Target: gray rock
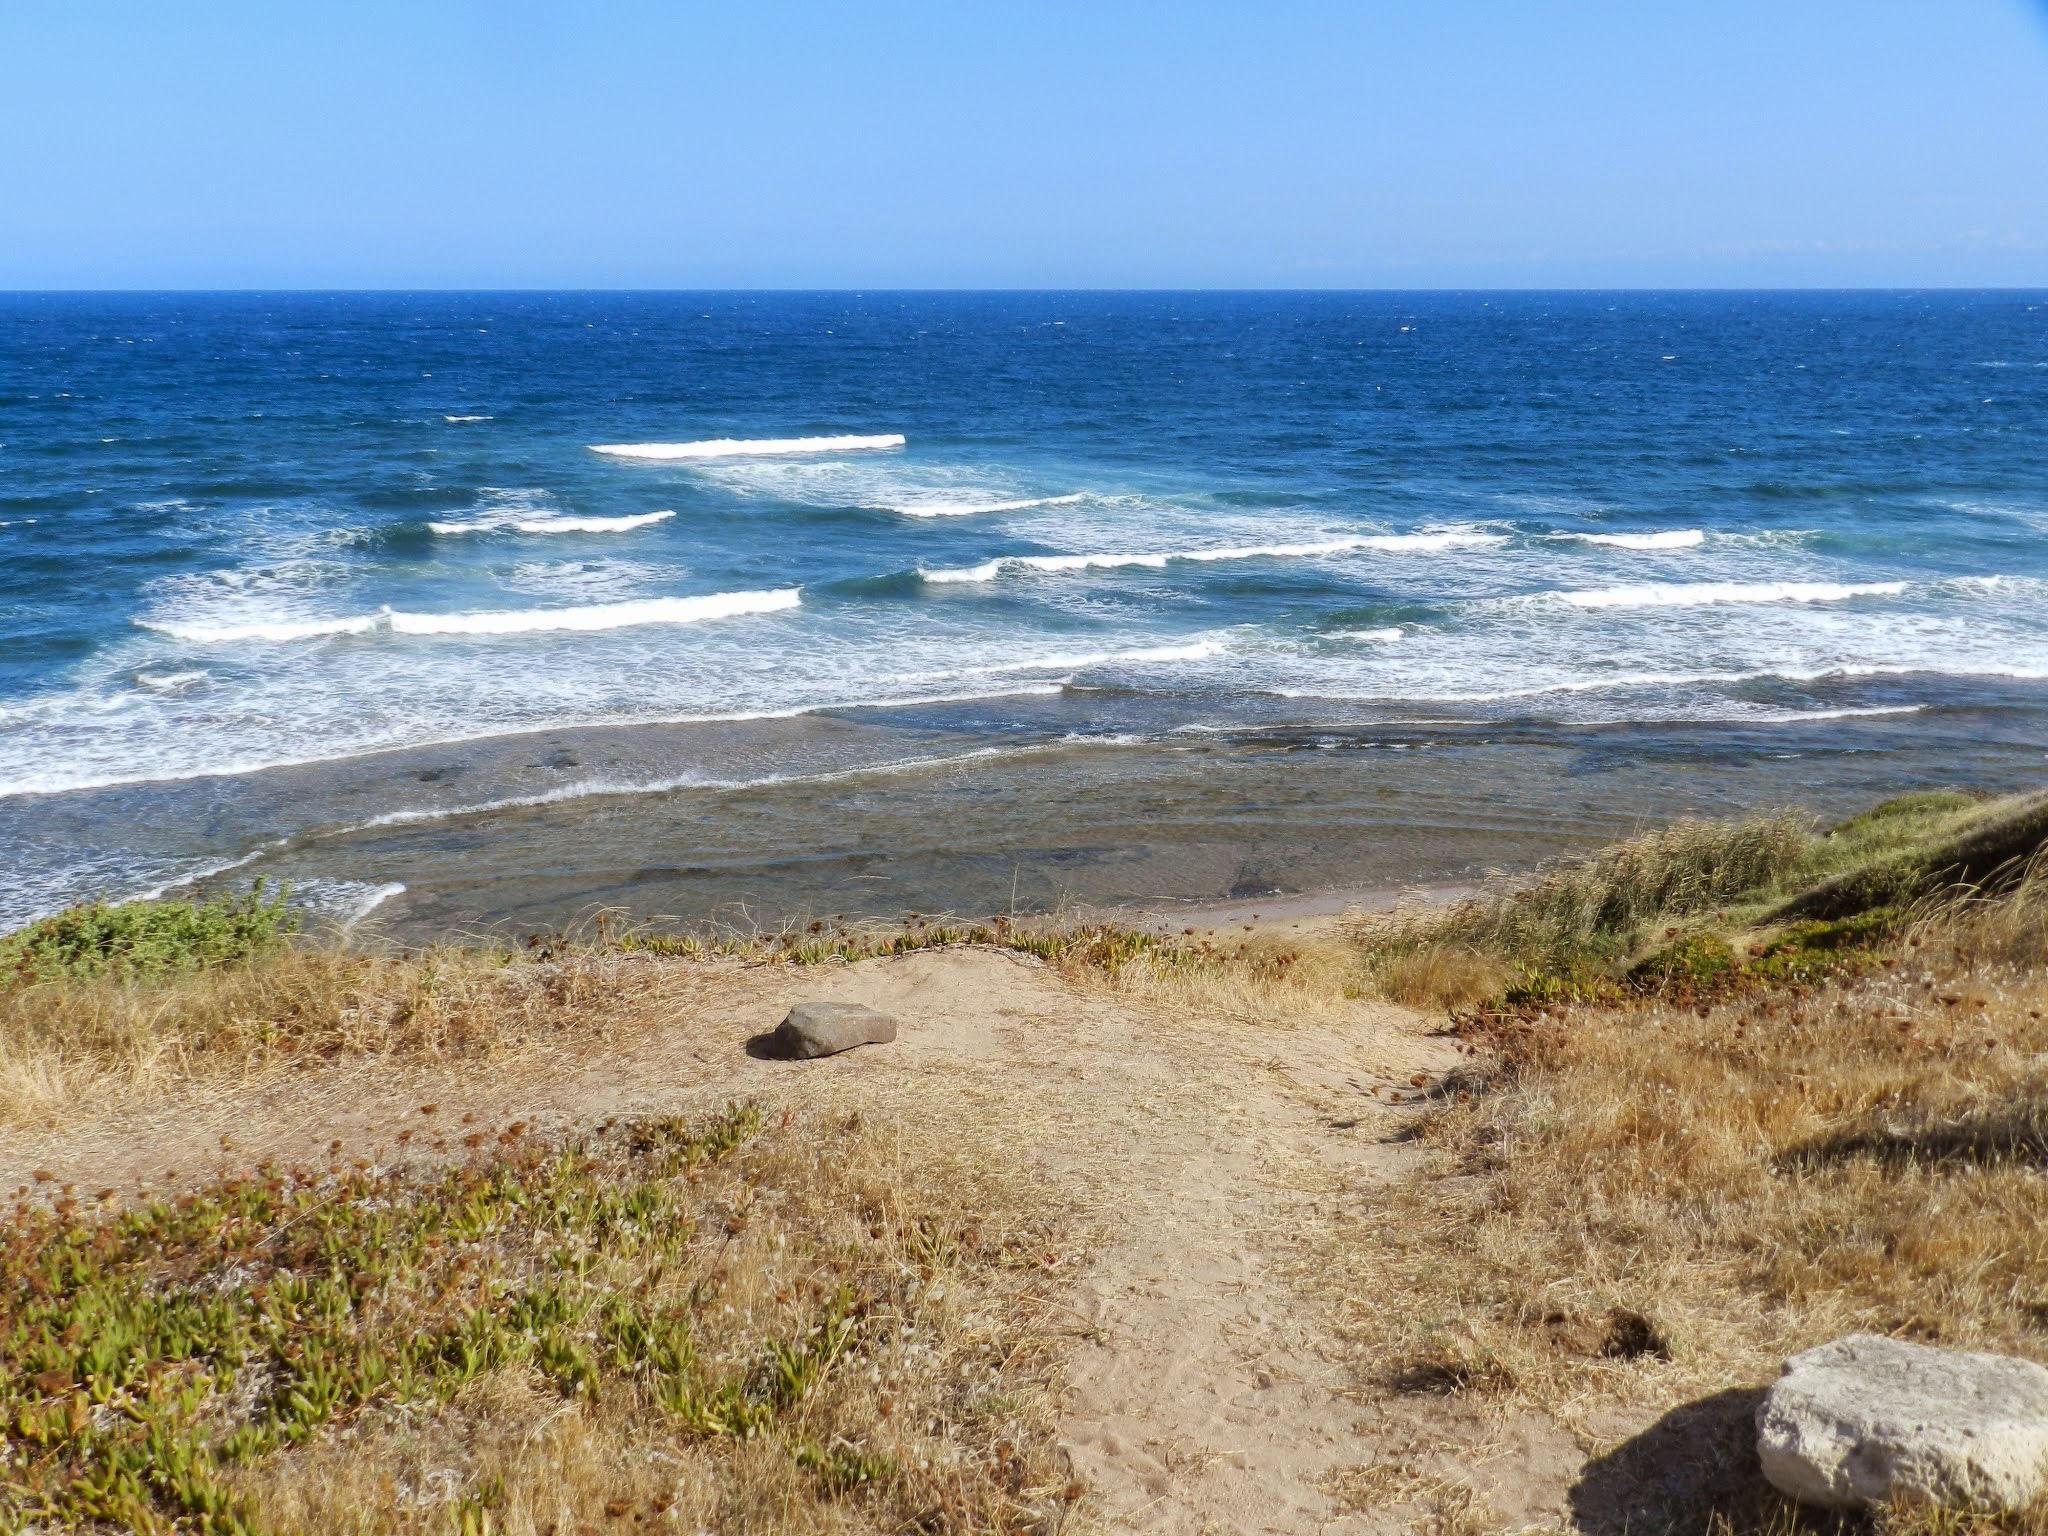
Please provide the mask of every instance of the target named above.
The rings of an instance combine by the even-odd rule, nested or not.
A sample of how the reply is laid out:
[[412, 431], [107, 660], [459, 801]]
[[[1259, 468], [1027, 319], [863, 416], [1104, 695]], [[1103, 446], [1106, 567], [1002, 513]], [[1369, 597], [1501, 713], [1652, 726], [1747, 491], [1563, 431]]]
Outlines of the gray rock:
[[861, 1045], [894, 1042], [898, 1030], [894, 1018], [858, 1004], [824, 1001], [798, 1003], [764, 1043], [765, 1054], [786, 1059], [808, 1059], [838, 1053]]
[[1799, 1502], [1835, 1510], [1867, 1510], [1890, 1499], [1949, 1507], [2020, 1508], [2048, 1487], [2048, 1369], [2015, 1357], [1941, 1349], [1872, 1335], [1850, 1335], [1791, 1358], [1757, 1410], [1758, 1449], [1765, 1475], [1773, 1486]]

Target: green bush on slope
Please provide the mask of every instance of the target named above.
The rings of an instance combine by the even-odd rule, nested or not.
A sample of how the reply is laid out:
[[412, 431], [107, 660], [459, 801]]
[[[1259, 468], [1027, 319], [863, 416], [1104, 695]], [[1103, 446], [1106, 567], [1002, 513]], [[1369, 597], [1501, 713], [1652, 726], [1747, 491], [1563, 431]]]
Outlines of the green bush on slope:
[[56, 913], [0, 939], [0, 977], [23, 982], [139, 978], [206, 969], [234, 963], [282, 943], [297, 927], [297, 917], [286, 909], [284, 887], [269, 895], [260, 881], [246, 894], [205, 901], [138, 901], [112, 905], [97, 902]]

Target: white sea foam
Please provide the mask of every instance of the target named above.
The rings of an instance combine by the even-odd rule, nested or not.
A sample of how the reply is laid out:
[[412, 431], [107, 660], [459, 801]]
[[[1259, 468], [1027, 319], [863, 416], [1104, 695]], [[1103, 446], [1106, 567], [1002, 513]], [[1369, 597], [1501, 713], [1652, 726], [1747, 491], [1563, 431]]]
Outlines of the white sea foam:
[[134, 619], [137, 627], [195, 643], [231, 643], [239, 641], [286, 642], [305, 639], [369, 633], [385, 626], [388, 614], [379, 613], [326, 619], [274, 619], [231, 624], [198, 624], [173, 621]]
[[210, 674], [205, 669], [190, 669], [167, 673], [136, 672], [135, 681], [143, 686], [160, 691], [175, 691], [208, 678]]
[[474, 423], [492, 420], [493, 416], [481, 414], [447, 414], [442, 417], [445, 423], [455, 424]]
[[965, 568], [920, 569], [919, 574], [925, 582], [943, 584], [988, 582], [1007, 572], [1057, 573], [1092, 568], [1162, 568], [1171, 562], [1207, 563], [1269, 558], [1309, 558], [1361, 551], [1431, 553], [1460, 548], [1487, 547], [1507, 542], [1503, 535], [1457, 530], [1394, 535], [1351, 535], [1306, 542], [1150, 552], [1002, 556]]
[[326, 839], [364, 831], [541, 807], [584, 799], [647, 796], [686, 790], [728, 791], [827, 783], [872, 776], [882, 776], [953, 765], [995, 756], [1015, 756], [1050, 749], [1044, 744], [1018, 747], [984, 747], [960, 753], [903, 759], [892, 762], [803, 773], [765, 775], [746, 779], [727, 779], [696, 775], [684, 775], [648, 781], [625, 783], [608, 780], [583, 781], [532, 794], [445, 808], [395, 811], [319, 834]]
[[1404, 639], [1404, 631], [1398, 627], [1373, 627], [1330, 631], [1322, 638], [1334, 640], [1353, 640], [1380, 643], [1395, 643]]
[[754, 440], [718, 439], [683, 442], [658, 442], [591, 445], [591, 451], [610, 456], [646, 460], [693, 460], [841, 452], [901, 448], [907, 442], [903, 434], [873, 434]]
[[293, 883], [291, 894], [294, 904], [333, 921], [343, 929], [355, 927], [379, 907], [408, 889], [402, 882], [375, 882], [341, 879], [315, 878]]
[[938, 518], [1014, 511], [1081, 503], [1086, 499], [1086, 493], [1072, 493], [1055, 496], [987, 501], [947, 501], [889, 503], [885, 509], [902, 515], [919, 518]]
[[576, 607], [441, 614], [397, 612], [387, 608], [375, 614], [325, 620], [282, 620], [216, 625], [136, 620], [141, 627], [195, 643], [271, 642], [381, 632], [410, 636], [501, 635], [562, 631], [597, 631], [652, 624], [678, 624], [785, 610], [800, 606], [799, 589], [789, 589], [644, 599]]
[[465, 521], [430, 521], [426, 526], [437, 535], [459, 535], [475, 533], [513, 532], [534, 535], [628, 531], [671, 519], [676, 515], [673, 510], [660, 510], [646, 513], [615, 516], [552, 515], [537, 517], [488, 517]]
[[1659, 550], [1697, 547], [1705, 541], [1703, 530], [1687, 529], [1639, 533], [1602, 533], [1568, 532], [1554, 534], [1555, 538], [1634, 550]]
[[953, 670], [931, 675], [935, 677], [1045, 670], [1075, 670], [1122, 663], [1145, 664], [1204, 659], [1222, 654], [1227, 648], [1220, 642], [1209, 639], [1191, 642], [1100, 652], [1059, 654]]
[[1869, 596], [1897, 596], [1907, 589], [1903, 581], [1852, 584], [1819, 582], [1738, 582], [1645, 584], [1547, 594], [1572, 606], [1586, 609], [1743, 604], [1824, 603]]

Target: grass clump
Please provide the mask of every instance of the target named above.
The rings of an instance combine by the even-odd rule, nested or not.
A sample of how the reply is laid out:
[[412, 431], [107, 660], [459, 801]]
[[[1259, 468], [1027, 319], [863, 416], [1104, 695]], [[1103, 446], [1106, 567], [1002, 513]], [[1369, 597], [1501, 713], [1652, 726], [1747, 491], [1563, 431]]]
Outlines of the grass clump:
[[[1464, 1049], [1477, 1059], [1414, 1128], [1436, 1161], [1427, 1177], [1363, 1189], [1357, 1210], [1317, 1260], [1363, 1375], [1392, 1395], [1451, 1392], [1551, 1412], [1569, 1423], [1595, 1408], [1646, 1420], [1671, 1407], [1739, 1397], [1728, 1388], [1768, 1382], [1785, 1356], [1856, 1330], [2048, 1360], [2048, 1314], [2039, 1288], [2048, 1253], [2048, 885], [2038, 876], [2005, 893], [1904, 915], [1894, 909], [1789, 925], [1747, 951], [1708, 931], [1676, 936], [1635, 970], [1658, 985], [1608, 1001], [1465, 1025]], [[1805, 1530], [1747, 1476], [1710, 1495], [1644, 1481], [1629, 1528], [1745, 1532]], [[2046, 1530], [2035, 1513], [1938, 1523], [1890, 1511], [1872, 1529], [2012, 1536]], [[1752, 1435], [1747, 1398], [1731, 1410], [1731, 1446]], [[1644, 1323], [1625, 1339], [1606, 1323], [1625, 1316]]]
[[204, 901], [140, 901], [117, 904], [93, 903], [51, 915], [0, 939], [0, 976], [21, 984], [59, 981], [136, 980], [230, 966], [280, 946], [297, 928], [296, 916], [287, 910], [284, 886], [268, 896], [261, 880], [247, 894]]
[[1782, 880], [1808, 857], [1815, 841], [1804, 816], [1783, 813], [1734, 822], [1684, 820], [1517, 884], [1496, 886], [1444, 910], [1413, 911], [1365, 920], [1353, 931], [1369, 972], [1389, 994], [1402, 1001], [1439, 1001], [1455, 1008], [1470, 997], [1425, 996], [1427, 983], [1442, 977], [1469, 995], [1475, 978], [1489, 975], [1502, 989], [1493, 996], [1513, 1007], [1586, 1000], [1611, 993], [1617, 972], [1645, 925], [1707, 911]]
[[[1900, 906], [1973, 888], [1997, 893], [2019, 884], [2048, 836], [2048, 793], [1959, 805], [1928, 800], [1910, 803], [1890, 816], [1893, 836], [1873, 836], [1868, 826], [1861, 835], [1867, 857], [1835, 861], [1846, 865], [1790, 897], [1775, 915], [1783, 919], [1841, 919], [1886, 906]], [[1840, 829], [1848, 833], [1867, 818], [1857, 818]]]
[[843, 1529], [838, 1504], [881, 1528], [1010, 1530], [1064, 1507], [1052, 1446], [1046, 1353], [1020, 1320], [1048, 1230], [1009, 1201], [938, 1179], [913, 1202], [894, 1159], [847, 1120], [770, 1128], [757, 1106], [735, 1105], [701, 1120], [655, 1119], [551, 1147], [507, 1126], [458, 1167], [411, 1173], [334, 1160], [325, 1169], [262, 1169], [171, 1201], [98, 1216], [70, 1200], [19, 1209], [0, 1247], [0, 1415], [11, 1451], [0, 1467], [0, 1499], [31, 1527], [243, 1531], [579, 1530], [596, 1511], [698, 1527]]

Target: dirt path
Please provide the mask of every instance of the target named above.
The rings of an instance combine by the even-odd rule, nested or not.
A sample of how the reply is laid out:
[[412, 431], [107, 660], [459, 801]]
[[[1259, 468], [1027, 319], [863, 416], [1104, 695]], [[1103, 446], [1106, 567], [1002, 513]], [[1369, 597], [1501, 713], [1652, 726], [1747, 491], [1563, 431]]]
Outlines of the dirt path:
[[[616, 981], [638, 1016], [668, 1021], [478, 1064], [320, 1066], [19, 1138], [0, 1148], [0, 1191], [48, 1175], [48, 1185], [130, 1190], [262, 1162], [323, 1159], [331, 1142], [372, 1160], [435, 1155], [516, 1120], [546, 1131], [638, 1112], [683, 1110], [738, 1095], [932, 1117], [1054, 1183], [1099, 1237], [1073, 1301], [1089, 1332], [1074, 1354], [1063, 1438], [1073, 1469], [1093, 1490], [1092, 1509], [1110, 1528], [1160, 1532], [1328, 1530], [1336, 1512], [1319, 1485], [1332, 1469], [1359, 1461], [1356, 1412], [1325, 1346], [1322, 1317], [1278, 1275], [1340, 1187], [1400, 1170], [1405, 1153], [1388, 1138], [1401, 1113], [1376, 1102], [1370, 1090], [1448, 1067], [1452, 1055], [1413, 1015], [1366, 1003], [1302, 1025], [1233, 1023], [1079, 987], [1028, 958], [952, 950], [827, 970], [709, 968], [623, 960]], [[866, 1002], [900, 1018], [898, 1042], [808, 1064], [754, 1060], [742, 1047], [804, 995]]]

